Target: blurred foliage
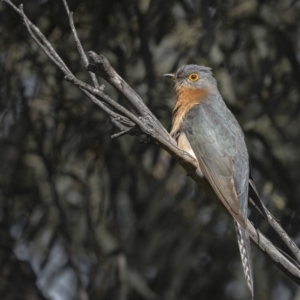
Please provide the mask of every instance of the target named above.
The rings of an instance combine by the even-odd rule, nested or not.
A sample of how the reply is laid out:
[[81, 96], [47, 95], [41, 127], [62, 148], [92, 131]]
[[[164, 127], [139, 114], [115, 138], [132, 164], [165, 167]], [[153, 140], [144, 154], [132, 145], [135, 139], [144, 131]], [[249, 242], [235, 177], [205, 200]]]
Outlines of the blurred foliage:
[[[109, 136], [116, 132], [108, 117], [71, 84], [65, 81], [60, 72], [33, 42], [20, 18], [9, 6], [2, 2], [0, 6], [0, 121], [0, 300], [35, 299], [167, 299], [250, 299], [241, 265], [233, 222], [220, 208], [211, 202], [168, 154], [154, 145], [139, 145], [137, 138], [126, 136], [112, 141]], [[179, 66], [189, 63], [202, 64], [213, 68], [222, 95], [244, 129], [252, 163], [254, 178], [264, 202], [300, 246], [300, 220], [299, 215], [300, 179], [300, 1], [284, 0], [231, 0], [221, 1], [163, 0], [118, 1], [110, 0], [69, 0], [69, 5], [74, 14], [75, 23], [84, 48], [106, 55], [117, 70], [141, 96], [160, 121], [169, 129], [174, 98], [172, 83], [160, 76], [165, 73], [175, 71]], [[90, 81], [77, 52], [62, 2], [58, 0], [28, 0], [23, 3], [26, 14], [43, 32], [77, 77]], [[253, 248], [256, 299], [300, 300], [300, 289], [279, 271], [261, 252]], [[279, 247], [286, 250], [271, 229], [252, 212], [250, 218]], [[126, 106], [125, 100], [106, 83], [106, 92]]]

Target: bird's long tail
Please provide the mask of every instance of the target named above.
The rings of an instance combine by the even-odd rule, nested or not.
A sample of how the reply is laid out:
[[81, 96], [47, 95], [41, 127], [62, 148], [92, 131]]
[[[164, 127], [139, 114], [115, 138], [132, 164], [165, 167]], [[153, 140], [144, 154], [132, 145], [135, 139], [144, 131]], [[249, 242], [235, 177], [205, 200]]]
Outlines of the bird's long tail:
[[250, 242], [247, 230], [243, 229], [236, 221], [235, 223], [236, 229], [239, 248], [242, 262], [243, 268], [247, 283], [251, 293], [252, 299], [253, 300], [254, 298], [253, 277], [252, 264], [251, 253]]

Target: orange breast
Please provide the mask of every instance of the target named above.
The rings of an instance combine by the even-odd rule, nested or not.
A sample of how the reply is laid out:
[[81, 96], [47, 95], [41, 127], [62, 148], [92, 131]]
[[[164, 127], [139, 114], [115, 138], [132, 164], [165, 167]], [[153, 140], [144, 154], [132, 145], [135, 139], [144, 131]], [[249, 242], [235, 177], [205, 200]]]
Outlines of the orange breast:
[[184, 117], [191, 108], [195, 105], [204, 101], [207, 96], [208, 92], [208, 89], [190, 89], [182, 87], [181, 87], [176, 89], [176, 103], [173, 112], [172, 128], [170, 133], [173, 137], [179, 129], [184, 118]]

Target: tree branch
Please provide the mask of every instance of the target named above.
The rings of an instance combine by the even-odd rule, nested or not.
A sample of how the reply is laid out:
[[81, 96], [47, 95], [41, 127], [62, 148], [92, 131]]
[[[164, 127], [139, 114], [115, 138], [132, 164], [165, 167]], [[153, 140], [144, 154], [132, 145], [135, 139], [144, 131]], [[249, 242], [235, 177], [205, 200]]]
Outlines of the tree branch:
[[251, 238], [259, 249], [269, 257], [275, 265], [297, 284], [300, 285], [299, 267], [294, 264], [289, 260], [262, 234], [258, 230], [254, 228], [253, 224], [248, 220], [247, 224], [249, 232]]

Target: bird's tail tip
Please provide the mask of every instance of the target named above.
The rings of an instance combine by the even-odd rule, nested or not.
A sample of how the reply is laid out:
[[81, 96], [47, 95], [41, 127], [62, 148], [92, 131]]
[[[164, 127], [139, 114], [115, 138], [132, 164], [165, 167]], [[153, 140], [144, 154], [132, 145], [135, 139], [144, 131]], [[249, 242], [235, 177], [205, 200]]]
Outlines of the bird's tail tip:
[[251, 299], [254, 300], [254, 294], [253, 275], [252, 264], [251, 253], [250, 242], [247, 230], [242, 228], [236, 221], [235, 223], [236, 229], [239, 248], [245, 277], [251, 294]]

